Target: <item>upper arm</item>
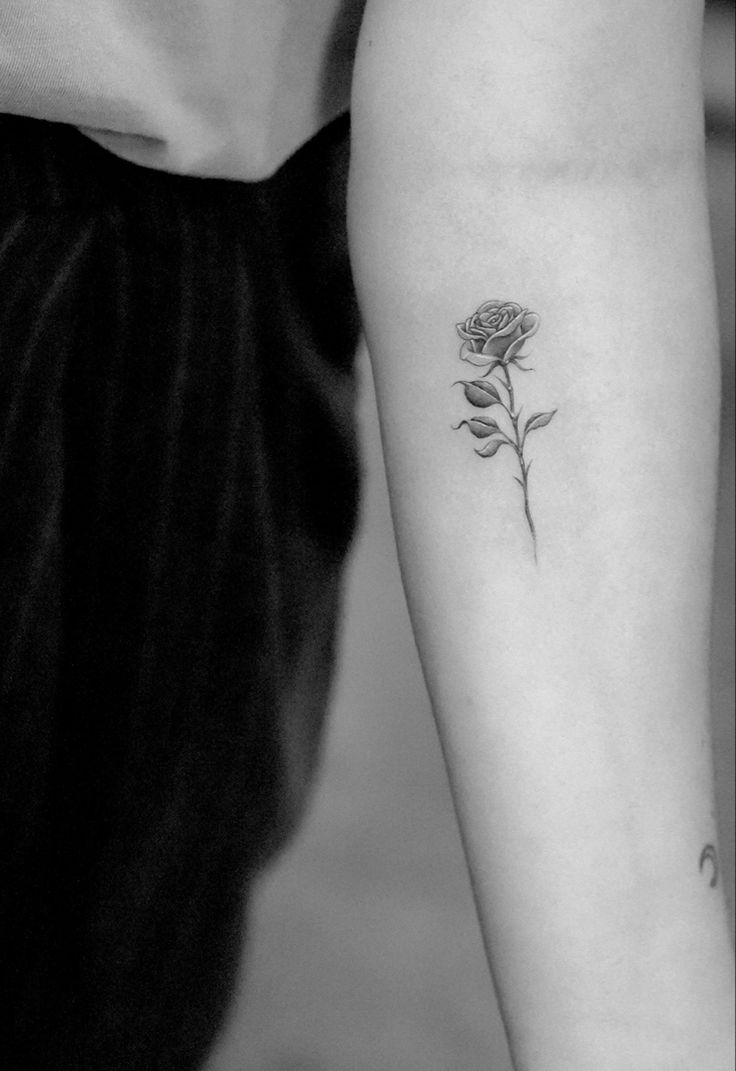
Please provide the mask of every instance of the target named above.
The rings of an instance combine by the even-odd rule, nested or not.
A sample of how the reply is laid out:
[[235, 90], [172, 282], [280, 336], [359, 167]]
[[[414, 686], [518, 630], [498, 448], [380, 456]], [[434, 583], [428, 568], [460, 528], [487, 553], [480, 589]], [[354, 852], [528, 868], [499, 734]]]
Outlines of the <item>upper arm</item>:
[[359, 121], [401, 126], [400, 152], [420, 166], [432, 166], [438, 151], [452, 157], [461, 168], [530, 170], [544, 166], [562, 171], [569, 161], [606, 159], [610, 167], [699, 149], [702, 136], [700, 72], [701, 0], [468, 0], [436, 0], [422, 5], [410, 0], [369, 0], [362, 29], [353, 100]]

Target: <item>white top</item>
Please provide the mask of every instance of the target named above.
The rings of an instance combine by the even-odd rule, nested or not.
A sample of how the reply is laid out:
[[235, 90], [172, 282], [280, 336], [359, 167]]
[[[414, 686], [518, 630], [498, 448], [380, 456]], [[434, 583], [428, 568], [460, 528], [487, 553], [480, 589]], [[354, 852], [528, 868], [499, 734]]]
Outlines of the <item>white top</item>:
[[0, 111], [76, 125], [104, 147], [137, 164], [179, 173], [249, 180], [265, 177], [317, 130], [347, 107], [353, 51], [365, 0], [0, 0]]

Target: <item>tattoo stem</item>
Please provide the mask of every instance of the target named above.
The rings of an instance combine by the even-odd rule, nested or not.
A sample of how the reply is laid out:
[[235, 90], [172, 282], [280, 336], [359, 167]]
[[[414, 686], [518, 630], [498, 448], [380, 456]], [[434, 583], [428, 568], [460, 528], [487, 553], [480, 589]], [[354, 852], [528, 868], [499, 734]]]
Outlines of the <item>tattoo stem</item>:
[[535, 564], [537, 560], [537, 549], [536, 532], [530, 509], [528, 490], [528, 469], [523, 458], [523, 446], [518, 427], [519, 415], [515, 410], [515, 398], [508, 365], [502, 364], [510, 406], [509, 412], [514, 430], [515, 440], [515, 448], [519, 463], [521, 474], [520, 482], [524, 497], [524, 507], [525, 515], [532, 538]]

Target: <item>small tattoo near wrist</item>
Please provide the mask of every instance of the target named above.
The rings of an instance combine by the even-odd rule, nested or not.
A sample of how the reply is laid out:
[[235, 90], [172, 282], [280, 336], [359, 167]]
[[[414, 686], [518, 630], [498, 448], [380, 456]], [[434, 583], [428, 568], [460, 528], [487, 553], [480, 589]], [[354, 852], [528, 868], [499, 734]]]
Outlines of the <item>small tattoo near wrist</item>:
[[709, 863], [712, 870], [712, 874], [709, 887], [714, 888], [718, 885], [720, 873], [720, 866], [717, 851], [713, 844], [707, 844], [703, 849], [700, 856], [699, 865], [700, 872], [703, 873]]
[[455, 385], [463, 385], [466, 400], [475, 408], [484, 410], [497, 406], [496, 419], [486, 415], [474, 415], [454, 426], [454, 431], [465, 426], [477, 440], [485, 440], [484, 445], [474, 452], [482, 458], [491, 458], [504, 446], [509, 446], [516, 455], [521, 476], [513, 476], [523, 492], [524, 513], [532, 540], [535, 562], [537, 558], [537, 536], [530, 505], [528, 482], [531, 461], [527, 461], [523, 452], [528, 434], [549, 424], [557, 410], [536, 412], [522, 420], [522, 409], [516, 405], [512, 372], [534, 372], [522, 363], [529, 355], [521, 352], [528, 339], [537, 332], [541, 321], [538, 314], [514, 302], [490, 300], [484, 303], [464, 322], [455, 326], [462, 341], [459, 358], [482, 370], [478, 379], [457, 381]]

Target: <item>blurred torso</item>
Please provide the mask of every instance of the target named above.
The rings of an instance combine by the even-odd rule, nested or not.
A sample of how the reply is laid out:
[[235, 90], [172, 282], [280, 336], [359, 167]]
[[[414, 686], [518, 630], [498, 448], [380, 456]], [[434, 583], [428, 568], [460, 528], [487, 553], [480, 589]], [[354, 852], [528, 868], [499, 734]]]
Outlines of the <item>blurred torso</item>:
[[33, 0], [4, 0], [0, 14], [0, 111], [76, 125], [100, 144], [134, 163], [179, 173], [249, 180], [265, 177], [313, 133], [347, 107], [352, 56], [364, 0], [81, 0], [60, 0], [40, 6]]

